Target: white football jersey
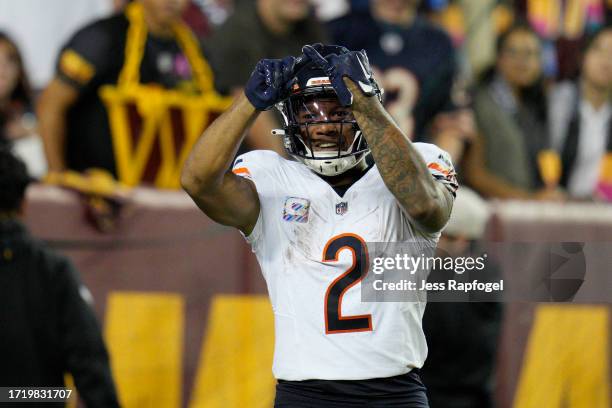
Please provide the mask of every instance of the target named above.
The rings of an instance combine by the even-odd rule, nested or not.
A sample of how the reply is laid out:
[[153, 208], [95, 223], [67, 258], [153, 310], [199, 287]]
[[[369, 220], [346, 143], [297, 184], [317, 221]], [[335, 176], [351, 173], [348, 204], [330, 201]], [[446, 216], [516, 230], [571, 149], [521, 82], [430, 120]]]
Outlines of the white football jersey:
[[[384, 183], [375, 165], [340, 197], [331, 186], [302, 163], [287, 160], [270, 151], [254, 151], [239, 156], [234, 163], [234, 173], [252, 180], [256, 187], [261, 206], [260, 214], [253, 231], [247, 239], [256, 255], [266, 281], [275, 319], [275, 346], [273, 372], [276, 378], [287, 380], [323, 379], [328, 380], [353, 380], [396, 376], [422, 366], [428, 352], [422, 326], [422, 320], [425, 304], [413, 302], [362, 302], [360, 290], [361, 272], [356, 259], [360, 246], [368, 242], [400, 242], [419, 239], [435, 245], [441, 233], [429, 234], [419, 230], [402, 209]], [[432, 144], [414, 143], [434, 177], [454, 192], [457, 182], [448, 154]]]

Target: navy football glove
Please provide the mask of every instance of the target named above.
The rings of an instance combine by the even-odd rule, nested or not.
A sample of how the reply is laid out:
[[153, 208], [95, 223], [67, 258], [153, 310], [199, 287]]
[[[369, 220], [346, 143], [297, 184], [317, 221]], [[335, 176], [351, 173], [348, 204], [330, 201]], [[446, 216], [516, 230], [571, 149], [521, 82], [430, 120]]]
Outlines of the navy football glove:
[[332, 85], [338, 96], [340, 103], [344, 106], [351, 106], [353, 101], [353, 96], [346, 86], [343, 80], [345, 76], [352, 80], [361, 90], [367, 96], [380, 95], [381, 91], [373, 77], [367, 56], [365, 51], [348, 51], [339, 55], [335, 54], [331, 54], [324, 57], [317, 51], [317, 43], [313, 46], [309, 45], [304, 46], [302, 50], [305, 56], [316, 63], [328, 76]]
[[290, 95], [289, 82], [293, 77], [297, 62], [300, 62], [295, 58], [290, 56], [282, 59], [263, 59], [258, 62], [247, 83], [244, 92], [248, 99], [255, 108], [259, 110], [267, 110]]

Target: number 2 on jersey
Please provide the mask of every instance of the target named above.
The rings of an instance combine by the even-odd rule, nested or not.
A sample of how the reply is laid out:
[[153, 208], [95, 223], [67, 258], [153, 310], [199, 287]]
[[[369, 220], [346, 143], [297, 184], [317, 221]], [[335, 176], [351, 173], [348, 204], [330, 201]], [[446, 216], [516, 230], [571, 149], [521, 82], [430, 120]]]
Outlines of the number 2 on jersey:
[[371, 315], [343, 316], [341, 311], [343, 295], [352, 287], [362, 280], [367, 273], [368, 264], [368, 256], [366, 244], [362, 238], [354, 234], [341, 234], [330, 239], [325, 246], [323, 253], [323, 262], [337, 262], [339, 253], [346, 248], [352, 252], [352, 265], [348, 270], [339, 276], [331, 283], [326, 292], [324, 309], [326, 334], [330, 334], [365, 331], [372, 331], [372, 322]]

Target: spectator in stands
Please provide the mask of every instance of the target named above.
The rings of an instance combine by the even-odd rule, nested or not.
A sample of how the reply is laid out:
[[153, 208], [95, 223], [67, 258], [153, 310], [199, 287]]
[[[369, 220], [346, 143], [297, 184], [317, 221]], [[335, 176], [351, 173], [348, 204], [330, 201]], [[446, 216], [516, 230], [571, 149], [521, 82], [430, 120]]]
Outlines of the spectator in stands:
[[107, 354], [100, 329], [88, 300], [91, 296], [86, 288], [79, 282], [78, 273], [67, 259], [50, 251], [31, 237], [19, 219], [24, 207], [24, 195], [30, 179], [24, 163], [5, 149], [0, 149], [0, 246], [0, 297], [2, 304], [0, 308], [0, 385], [16, 387], [64, 387], [64, 373], [71, 373], [80, 395], [88, 407], [112, 408], [118, 407], [118, 403]]
[[78, 29], [94, 20], [111, 14], [114, 0], [29, 0], [25, 1], [0, 1], [0, 26], [15, 39], [24, 58], [24, 63], [30, 79], [30, 84], [35, 94], [44, 88], [53, 76], [55, 58], [63, 43]]
[[0, 146], [9, 146], [14, 149], [16, 154], [26, 162], [30, 174], [39, 177], [43, 175], [46, 170], [46, 165], [42, 151], [42, 144], [36, 132], [36, 121], [32, 109], [32, 102], [29, 83], [20, 53], [16, 45], [7, 34], [0, 32]]
[[560, 83], [552, 90], [550, 100], [550, 128], [554, 147], [560, 152], [562, 163], [561, 185], [566, 188], [570, 195], [578, 198], [589, 199], [599, 195], [612, 201], [612, 195], [608, 194], [606, 184], [612, 184], [612, 26], [599, 31], [587, 40], [584, 50], [581, 73], [577, 81], [568, 81]]
[[464, 154], [470, 147], [477, 134], [474, 114], [471, 105], [471, 101], [465, 80], [456, 80], [454, 86], [452, 99], [454, 107], [452, 111], [437, 114], [434, 118], [429, 127], [430, 141], [449, 153], [456, 168], [460, 169], [462, 165]]
[[547, 0], [543, 2], [538, 0], [501, 1], [512, 7], [514, 15], [518, 18], [528, 20], [544, 41], [543, 65], [546, 77], [564, 80], [572, 79], [580, 66], [581, 57], [585, 36], [589, 36], [603, 25], [612, 23], [612, 2], [607, 0], [582, 1], [554, 0]]
[[439, 114], [444, 116], [431, 131], [441, 132], [446, 131], [453, 132], [457, 138], [469, 138], [473, 132], [462, 132], [457, 130], [464, 127], [457, 122], [469, 122], [470, 111], [455, 111], [452, 99], [453, 84], [456, 76], [457, 67], [454, 49], [449, 35], [417, 14], [420, 0], [372, 0], [369, 7], [358, 7], [354, 4], [350, 13], [329, 23], [328, 28], [334, 43], [345, 46], [350, 49], [365, 49], [372, 65], [378, 71], [374, 73], [386, 92], [385, 106], [401, 128], [408, 134], [413, 134], [414, 141], [435, 141], [436, 135], [428, 134], [428, 128]]
[[[251, 74], [252, 69], [261, 58], [282, 58], [288, 55], [300, 56], [302, 45], [326, 41], [326, 37], [324, 29], [314, 16], [312, 5], [309, 0], [257, 0], [238, 2], [233, 15], [214, 33], [210, 46], [211, 59], [216, 75], [216, 85], [221, 92], [239, 95]], [[280, 138], [271, 136], [269, 130], [279, 126], [277, 119], [271, 112], [264, 112], [258, 118], [251, 128], [245, 144], [251, 149], [265, 149], [274, 150], [284, 156], [285, 152]]]
[[547, 106], [544, 86], [542, 82], [541, 50], [539, 38], [529, 26], [517, 23], [498, 38], [496, 64], [485, 72], [475, 91], [473, 103], [479, 136], [466, 153], [463, 170], [468, 183], [481, 194], [487, 197], [527, 199], [549, 199], [560, 198], [561, 194], [555, 188], [545, 187], [538, 162], [539, 156], [549, 148], [547, 129]]
[[5, 145], [14, 140], [30, 135], [33, 131], [33, 127], [30, 119], [27, 114], [31, 112], [31, 96], [28, 81], [20, 54], [15, 43], [9, 38], [7, 34], [0, 32], [0, 143]]
[[[50, 170], [55, 172], [67, 169], [82, 171], [94, 167], [103, 169], [117, 176], [118, 171], [116, 161], [117, 144], [113, 144], [113, 136], [120, 137], [110, 125], [106, 106], [101, 89], [122, 89], [123, 94], [138, 100], [137, 112], [142, 115], [155, 113], [155, 102], [163, 92], [154, 93], [158, 98], [138, 98], [138, 92], [155, 90], [164, 91], [173, 90], [188, 96], [202, 95], [212, 81], [208, 66], [199, 50], [199, 43], [181, 20], [181, 15], [189, 0], [141, 0], [132, 2], [120, 13], [85, 26], [70, 39], [59, 55], [55, 77], [41, 95], [38, 107], [41, 134], [44, 140]], [[145, 181], [156, 181], [157, 169], [149, 171], [149, 162], [138, 156], [130, 161], [143, 160], [141, 168]], [[129, 120], [132, 127], [134, 111], [129, 111], [119, 116], [119, 120]], [[122, 143], [135, 144], [136, 140], [126, 140], [130, 134], [121, 136]], [[149, 157], [159, 160], [159, 150], [153, 149]], [[166, 112], [157, 112], [159, 119]]]

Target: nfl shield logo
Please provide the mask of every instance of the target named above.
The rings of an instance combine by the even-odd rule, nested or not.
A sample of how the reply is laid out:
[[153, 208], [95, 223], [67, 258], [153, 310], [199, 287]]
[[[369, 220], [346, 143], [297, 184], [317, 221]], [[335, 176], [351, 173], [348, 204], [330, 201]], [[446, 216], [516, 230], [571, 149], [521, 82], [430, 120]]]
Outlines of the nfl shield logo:
[[346, 202], [341, 202], [337, 204], [336, 205], [336, 214], [339, 215], [343, 215], [347, 212], [348, 208], [348, 203]]

